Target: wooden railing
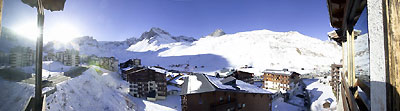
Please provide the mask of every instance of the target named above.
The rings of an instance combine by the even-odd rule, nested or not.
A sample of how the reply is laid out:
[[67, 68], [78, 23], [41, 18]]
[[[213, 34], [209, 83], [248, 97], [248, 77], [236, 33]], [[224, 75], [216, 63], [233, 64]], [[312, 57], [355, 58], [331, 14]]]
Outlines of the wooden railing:
[[[35, 103], [34, 99], [36, 99], [32, 96], [30, 96], [28, 101], [27, 102], [24, 106], [23, 110], [21, 111], [35, 111], [35, 107], [34, 104], [35, 106], [34, 101]], [[42, 99], [41, 97], [42, 101], [42, 106], [40, 106], [42, 111], [46, 111], [46, 96], [47, 98], [46, 94], [43, 94]]]
[[[370, 105], [367, 104], [367, 101], [369, 101], [370, 95], [370, 87], [363, 82], [362, 80], [358, 79], [356, 83], [354, 85], [350, 86], [348, 85], [344, 76], [343, 77], [343, 73], [341, 73], [341, 79], [340, 92], [342, 96], [343, 108], [346, 111], [370, 111]], [[367, 98], [363, 98], [358, 92], [358, 88], [362, 88], [360, 89], [365, 93]]]

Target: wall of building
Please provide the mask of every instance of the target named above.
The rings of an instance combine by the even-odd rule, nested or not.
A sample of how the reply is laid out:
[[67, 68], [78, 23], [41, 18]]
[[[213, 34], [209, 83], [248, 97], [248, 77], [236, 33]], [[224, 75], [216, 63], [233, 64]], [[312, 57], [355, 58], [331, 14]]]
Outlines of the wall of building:
[[288, 75], [274, 74], [264, 73], [263, 77], [264, 85], [263, 83], [263, 88], [270, 89], [279, 89], [286, 90], [286, 91], [290, 89], [289, 84], [289, 80], [290, 76]]
[[368, 28], [370, 43], [370, 64], [371, 96], [371, 110], [374, 111], [385, 111], [387, 110], [386, 105], [386, 89], [385, 91], [386, 84], [385, 55], [383, 25], [383, 12], [382, 1], [384, 0], [367, 0], [368, 18]]
[[244, 93], [225, 91], [215, 91], [213, 92], [209, 92], [196, 94], [182, 95], [182, 101], [181, 99], [182, 105], [182, 111], [205, 111], [222, 110], [226, 111], [228, 109], [240, 110], [249, 111], [269, 111], [271, 108], [271, 99], [269, 94], [256, 94]]

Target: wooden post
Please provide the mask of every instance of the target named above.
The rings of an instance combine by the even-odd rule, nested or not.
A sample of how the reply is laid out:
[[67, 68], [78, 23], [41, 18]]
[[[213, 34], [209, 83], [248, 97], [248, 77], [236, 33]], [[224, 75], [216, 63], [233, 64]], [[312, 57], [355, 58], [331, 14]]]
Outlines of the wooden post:
[[387, 61], [386, 66], [387, 73], [385, 74], [387, 75], [386, 79], [387, 83], [388, 83], [386, 87], [387, 95], [387, 109], [390, 111], [399, 111], [400, 109], [400, 54], [400, 8], [399, 10], [400, 4], [400, 0], [383, 0], [384, 5], [383, 8], [384, 14], [383, 18], [385, 43], [385, 56], [386, 54], [385, 60]]
[[348, 86], [353, 86], [355, 82], [355, 75], [354, 58], [354, 31], [349, 32], [347, 31], [346, 30], [347, 42], [347, 73], [348, 71], [347, 76], [347, 81], [348, 79], [347, 83], [350, 85]]
[[44, 16], [44, 8], [42, 2], [42, 0], [38, 0], [38, 5], [37, 10], [38, 14], [37, 25], [39, 30], [39, 34], [37, 39], [36, 48], [36, 67], [35, 71], [36, 75], [35, 84], [36, 84], [35, 89], [35, 110], [38, 111], [42, 110], [42, 101], [43, 103], [42, 96], [42, 58], [43, 38], [43, 34]]

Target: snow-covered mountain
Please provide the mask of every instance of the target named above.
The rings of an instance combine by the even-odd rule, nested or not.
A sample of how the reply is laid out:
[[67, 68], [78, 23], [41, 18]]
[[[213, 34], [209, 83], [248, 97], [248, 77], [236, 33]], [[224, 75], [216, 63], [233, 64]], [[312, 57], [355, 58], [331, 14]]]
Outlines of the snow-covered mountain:
[[226, 34], [222, 29], [218, 29], [216, 30], [212, 33], [208, 36], [218, 37]]
[[177, 36], [178, 37], [172, 36], [167, 32], [159, 28], [151, 28], [150, 31], [146, 32], [143, 33], [139, 39], [139, 42], [129, 47], [127, 50], [137, 52], [156, 51], [163, 48], [168, 48], [181, 45], [185, 45], [189, 44], [194, 41], [197, 41], [193, 37]]
[[368, 32], [357, 37], [354, 42], [355, 48], [355, 66], [356, 74], [365, 75], [369, 75], [369, 58], [370, 60], [369, 51], [369, 43]]
[[[275, 32], [267, 30], [258, 30], [245, 32], [241, 32], [233, 34], [221, 34], [222, 30], [220, 30], [220, 37], [208, 36], [203, 37], [198, 40], [191, 37], [179, 36], [172, 36], [167, 32], [159, 28], [153, 28], [149, 31], [144, 33], [138, 38], [133, 38], [122, 41], [116, 41], [110, 42], [102, 41], [98, 41], [92, 37], [86, 37], [78, 38], [66, 44], [56, 44], [64, 47], [62, 48], [73, 48], [79, 50], [81, 54], [89, 55], [94, 54], [98, 56], [113, 56], [118, 58], [122, 62], [132, 58], [141, 58], [144, 65], [159, 65], [171, 69], [201, 72], [213, 72], [225, 68], [238, 68], [248, 64], [260, 72], [267, 68], [283, 69], [281, 68], [298, 69], [304, 68], [310, 72], [316, 70], [325, 71], [329, 70], [329, 66], [334, 63], [339, 63], [341, 58], [341, 48], [333, 42], [327, 41], [322, 41], [293, 31], [289, 32]], [[45, 49], [61, 49], [54, 44], [48, 43]]]

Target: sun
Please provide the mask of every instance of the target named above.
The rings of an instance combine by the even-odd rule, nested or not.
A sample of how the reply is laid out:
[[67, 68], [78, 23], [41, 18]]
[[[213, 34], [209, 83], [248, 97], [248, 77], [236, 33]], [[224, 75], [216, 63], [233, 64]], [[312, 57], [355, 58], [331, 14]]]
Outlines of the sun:
[[[43, 40], [46, 41], [51, 41], [68, 42], [77, 37], [81, 36], [81, 34], [77, 28], [76, 27], [76, 26], [69, 23], [62, 23], [58, 24], [53, 24], [55, 25], [49, 24], [50, 25], [45, 24], [44, 29]], [[32, 40], [36, 40], [39, 35], [39, 30], [35, 22], [26, 22], [26, 23], [18, 25], [17, 26], [13, 28], [13, 31], [17, 33], [19, 35], [27, 38]]]
[[81, 36], [81, 34], [77, 28], [74, 25], [70, 24], [64, 23], [62, 24], [56, 24], [51, 27], [46, 31], [45, 32], [45, 41], [54, 41], [64, 42], [68, 42], [77, 37]]
[[38, 29], [36, 24], [32, 22], [29, 22], [22, 24], [15, 26], [17, 27], [12, 28], [12, 29], [15, 33], [19, 35], [27, 38], [32, 40], [36, 40], [36, 37], [37, 39], [39, 33], [39, 29]]

